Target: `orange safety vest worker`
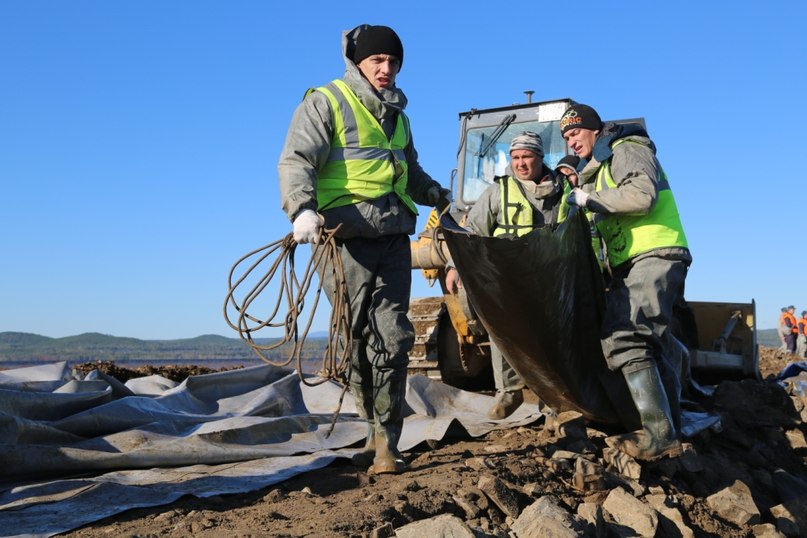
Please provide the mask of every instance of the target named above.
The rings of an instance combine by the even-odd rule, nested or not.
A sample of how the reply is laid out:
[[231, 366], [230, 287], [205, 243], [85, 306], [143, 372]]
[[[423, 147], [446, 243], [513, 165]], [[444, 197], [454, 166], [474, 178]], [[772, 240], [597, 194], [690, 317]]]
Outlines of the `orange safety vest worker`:
[[783, 322], [786, 326], [790, 327], [793, 334], [798, 334], [798, 328], [797, 321], [794, 315], [789, 312], [782, 313], [783, 318]]

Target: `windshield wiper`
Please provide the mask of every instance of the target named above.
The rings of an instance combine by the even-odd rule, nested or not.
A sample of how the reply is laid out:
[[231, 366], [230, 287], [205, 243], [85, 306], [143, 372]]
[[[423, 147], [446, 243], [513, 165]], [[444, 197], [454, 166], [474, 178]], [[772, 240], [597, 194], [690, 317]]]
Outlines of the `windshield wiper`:
[[507, 128], [516, 118], [516, 114], [510, 114], [502, 120], [493, 132], [488, 140], [483, 143], [480, 149], [475, 156], [480, 157], [486, 155], [490, 149], [499, 139]]

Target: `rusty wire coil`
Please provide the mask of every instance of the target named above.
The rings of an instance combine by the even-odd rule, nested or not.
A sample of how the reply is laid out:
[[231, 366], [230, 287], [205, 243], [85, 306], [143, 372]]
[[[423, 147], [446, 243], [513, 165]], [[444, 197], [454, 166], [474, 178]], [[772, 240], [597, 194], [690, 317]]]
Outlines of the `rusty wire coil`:
[[[301, 381], [310, 386], [333, 380], [347, 386], [351, 341], [349, 302], [342, 264], [334, 238], [335, 229], [322, 231], [320, 241], [314, 245], [311, 256], [300, 278], [297, 273], [295, 262], [296, 243], [291, 233], [279, 240], [252, 251], [240, 258], [231, 268], [228, 279], [228, 291], [224, 306], [224, 316], [227, 322], [263, 361], [275, 366], [286, 366], [294, 362]], [[329, 326], [327, 346], [315, 378], [306, 378], [303, 371], [302, 352], [326, 279], [330, 279], [334, 291]], [[267, 313], [259, 313], [256, 301], [274, 278], [279, 276], [281, 280], [277, 300]], [[284, 337], [267, 345], [255, 342], [256, 334], [265, 328], [284, 328]], [[304, 327], [300, 331], [300, 324], [305, 306], [305, 298], [317, 272], [321, 275]], [[293, 343], [289, 357], [282, 361], [273, 361], [266, 354], [288, 343]], [[258, 282], [245, 291], [246, 282], [251, 276]]]

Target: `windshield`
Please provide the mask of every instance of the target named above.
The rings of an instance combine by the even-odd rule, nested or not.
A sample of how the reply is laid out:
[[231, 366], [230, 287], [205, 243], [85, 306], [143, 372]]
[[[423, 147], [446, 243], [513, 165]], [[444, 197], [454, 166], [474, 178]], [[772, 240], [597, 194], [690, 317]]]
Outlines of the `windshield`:
[[462, 184], [461, 194], [462, 202], [466, 205], [472, 205], [486, 188], [494, 183], [494, 177], [506, 174], [509, 161], [509, 146], [512, 139], [523, 131], [533, 131], [541, 136], [545, 153], [544, 162], [552, 169], [567, 152], [566, 145], [560, 133], [558, 121], [540, 121], [536, 120], [509, 124], [504, 131], [500, 133], [501, 125], [495, 125], [469, 129], [466, 136]]

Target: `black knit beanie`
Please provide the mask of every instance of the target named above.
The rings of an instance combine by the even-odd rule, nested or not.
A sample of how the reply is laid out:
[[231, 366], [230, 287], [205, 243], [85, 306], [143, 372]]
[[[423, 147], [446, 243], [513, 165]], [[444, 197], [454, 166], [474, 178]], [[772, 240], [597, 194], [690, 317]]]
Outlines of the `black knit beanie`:
[[357, 65], [363, 60], [370, 56], [377, 54], [386, 54], [398, 57], [401, 67], [403, 62], [403, 46], [401, 41], [395, 31], [388, 27], [380, 26], [369, 26], [360, 31], [357, 36], [353, 61]]
[[555, 168], [556, 171], [559, 171], [560, 169], [565, 167], [570, 168], [576, 171], [580, 161], [579, 157], [575, 155], [566, 155], [559, 161]]
[[562, 134], [571, 129], [578, 128], [593, 130], [602, 130], [603, 124], [599, 115], [592, 107], [584, 104], [577, 104], [570, 107], [563, 115], [560, 122], [560, 129]]

